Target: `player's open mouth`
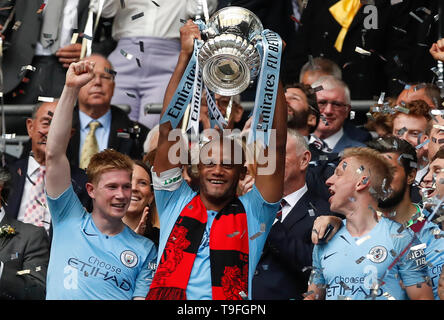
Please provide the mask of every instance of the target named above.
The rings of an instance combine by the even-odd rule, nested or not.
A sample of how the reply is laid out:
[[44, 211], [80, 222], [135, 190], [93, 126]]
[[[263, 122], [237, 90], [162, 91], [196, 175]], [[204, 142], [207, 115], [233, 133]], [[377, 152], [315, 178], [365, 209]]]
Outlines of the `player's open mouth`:
[[141, 197], [136, 196], [132, 196], [134, 197], [131, 197], [131, 201], [140, 201], [141, 199]]
[[122, 209], [124, 208], [126, 204], [124, 203], [120, 203], [116, 204], [111, 204], [111, 206], [117, 208]]
[[223, 184], [226, 182], [222, 180], [218, 180], [212, 179], [210, 180], [209, 180], [211, 184]]

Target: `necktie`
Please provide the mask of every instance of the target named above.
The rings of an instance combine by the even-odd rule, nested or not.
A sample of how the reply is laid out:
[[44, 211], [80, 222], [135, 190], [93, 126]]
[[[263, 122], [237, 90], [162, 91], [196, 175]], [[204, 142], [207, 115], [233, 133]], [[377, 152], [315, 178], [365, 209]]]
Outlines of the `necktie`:
[[80, 168], [86, 169], [92, 156], [97, 153], [98, 153], [99, 149], [96, 137], [95, 138], [95, 133], [96, 129], [101, 125], [98, 121], [93, 121], [89, 123], [89, 125], [90, 131], [86, 137], [81, 151]]
[[40, 227], [44, 225], [42, 222], [44, 218], [44, 214], [46, 209], [46, 197], [44, 193], [44, 184], [45, 168], [40, 167], [36, 175], [36, 179], [34, 183], [31, 187], [30, 194], [25, 207], [25, 213], [24, 217], [23, 222], [32, 224]]
[[338, 52], [342, 52], [342, 48], [345, 37], [350, 26], [355, 16], [361, 7], [362, 5], [360, 0], [340, 0], [328, 9], [336, 21], [340, 24], [342, 28], [339, 33], [334, 46]]
[[51, 52], [54, 53], [59, 49], [59, 35], [60, 29], [63, 19], [63, 11], [65, 4], [65, 0], [48, 0], [44, 9], [43, 21], [41, 30], [40, 35], [40, 42], [44, 48], [50, 48]]

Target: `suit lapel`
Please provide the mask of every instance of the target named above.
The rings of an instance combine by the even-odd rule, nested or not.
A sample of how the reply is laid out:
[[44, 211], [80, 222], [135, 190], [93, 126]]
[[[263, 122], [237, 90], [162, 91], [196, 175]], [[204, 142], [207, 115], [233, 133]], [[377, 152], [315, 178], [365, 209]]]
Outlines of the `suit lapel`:
[[5, 209], [8, 215], [12, 217], [17, 218], [19, 212], [21, 201], [23, 197], [23, 193], [26, 180], [28, 165], [29, 157], [27, 157], [17, 161], [17, 169], [14, 168], [15, 172], [12, 172], [13, 175], [13, 179], [12, 183], [13, 189], [8, 199]]
[[308, 210], [312, 208], [309, 204], [310, 200], [310, 197], [308, 189], [305, 193], [291, 210], [286, 217], [283, 222], [287, 229], [291, 229], [293, 225], [308, 215]]
[[[0, 251], [5, 247], [14, 236], [4, 237], [3, 235], [0, 239]], [[0, 223], [0, 227], [4, 226], [5, 225], [9, 225], [14, 228], [16, 228], [15, 227], [12, 222], [7, 216], [6, 213], [5, 215], [1, 222]]]

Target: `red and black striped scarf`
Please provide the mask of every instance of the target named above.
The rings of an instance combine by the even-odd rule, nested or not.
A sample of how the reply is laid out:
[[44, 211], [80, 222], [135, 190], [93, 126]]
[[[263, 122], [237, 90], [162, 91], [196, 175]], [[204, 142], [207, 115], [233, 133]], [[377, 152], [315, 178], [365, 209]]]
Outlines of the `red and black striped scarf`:
[[[248, 296], [248, 269], [249, 251], [247, 222], [245, 210], [239, 198], [235, 198], [217, 214], [211, 227], [209, 244], [212, 288], [212, 300], [241, 300], [244, 294]], [[207, 219], [207, 210], [197, 194], [184, 208], [178, 218], [170, 234], [152, 282], [146, 300], [186, 300], [186, 290], [196, 255], [206, 227]]]

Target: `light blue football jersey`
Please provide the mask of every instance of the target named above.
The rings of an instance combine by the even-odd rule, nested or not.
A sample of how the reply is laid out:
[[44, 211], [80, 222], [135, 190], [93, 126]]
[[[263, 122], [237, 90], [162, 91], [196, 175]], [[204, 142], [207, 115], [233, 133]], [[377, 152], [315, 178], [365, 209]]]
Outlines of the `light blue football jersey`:
[[91, 214], [86, 212], [71, 186], [57, 198], [53, 199], [47, 195], [48, 203], [52, 218], [53, 228], [53, 235], [47, 277], [47, 292], [46, 299], [78, 300], [127, 300], [136, 297], [146, 297], [156, 267], [157, 251], [154, 243], [150, 240], [137, 234], [126, 226], [123, 231], [113, 237], [101, 233], [94, 223]]
[[386, 218], [381, 218], [372, 230], [360, 238], [352, 237], [346, 228], [346, 219], [344, 225], [338, 232], [327, 244], [314, 246], [313, 255], [313, 266], [312, 281], [319, 286], [326, 286], [326, 300], [345, 299], [364, 300], [373, 298], [379, 300], [393, 299], [400, 300], [408, 299], [406, 292], [400, 285], [400, 279], [404, 286], [423, 285], [427, 278], [427, 272], [425, 265], [424, 252], [420, 250], [415, 250], [420, 243], [411, 230], [407, 229], [398, 234], [399, 224]]

